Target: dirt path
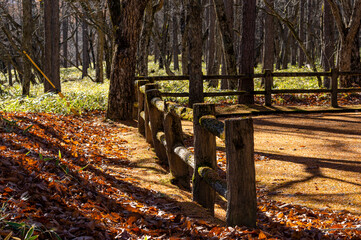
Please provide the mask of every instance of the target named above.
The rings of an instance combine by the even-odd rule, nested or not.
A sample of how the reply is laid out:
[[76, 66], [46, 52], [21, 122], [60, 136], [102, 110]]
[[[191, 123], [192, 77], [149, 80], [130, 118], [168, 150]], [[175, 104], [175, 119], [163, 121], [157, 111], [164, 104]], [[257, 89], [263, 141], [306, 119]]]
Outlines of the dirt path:
[[[361, 213], [360, 197], [361, 189], [361, 113], [346, 113], [340, 114], [287, 115], [261, 116], [254, 118], [255, 138], [255, 153], [260, 156], [256, 162], [257, 186], [267, 189], [268, 197], [282, 202], [302, 205], [319, 209], [344, 210], [359, 214]], [[204, 216], [200, 209], [192, 210], [193, 205], [190, 192], [180, 190], [169, 183], [169, 176], [165, 170], [151, 170], [152, 175], [146, 170], [160, 168], [154, 161], [144, 161], [144, 159], [154, 159], [154, 152], [149, 151], [150, 147], [148, 144], [144, 145], [144, 139], [138, 134], [132, 134], [129, 142], [137, 145], [137, 154], [132, 156], [139, 169], [133, 173], [143, 177], [142, 181], [150, 187], [181, 202], [186, 211], [191, 211], [191, 215], [197, 217], [199, 213]], [[216, 219], [225, 220], [225, 208], [223, 203], [216, 207]], [[186, 134], [191, 135], [193, 130], [191, 122], [183, 122], [183, 129]], [[147, 184], [151, 182], [156, 183], [159, 179], [161, 184]], [[222, 147], [223, 143], [218, 141], [218, 145]], [[136, 172], [141, 170], [145, 175]]]
[[263, 161], [256, 161], [257, 179], [261, 185], [266, 185], [270, 191], [269, 195], [273, 198], [282, 201], [320, 208], [327, 208], [339, 210], [345, 209], [358, 214], [361, 213], [360, 197], [361, 189], [361, 113], [347, 113], [343, 114], [290, 115], [258, 117], [254, 118], [255, 128], [255, 152], [265, 157]]

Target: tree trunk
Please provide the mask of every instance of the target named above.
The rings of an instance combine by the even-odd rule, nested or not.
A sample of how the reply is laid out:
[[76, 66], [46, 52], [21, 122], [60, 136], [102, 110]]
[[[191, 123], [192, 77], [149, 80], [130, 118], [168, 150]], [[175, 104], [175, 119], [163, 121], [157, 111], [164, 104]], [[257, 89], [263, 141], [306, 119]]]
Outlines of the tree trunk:
[[203, 90], [202, 63], [202, 6], [200, 0], [188, 0], [187, 5], [187, 10], [189, 25], [188, 39], [189, 47], [189, 64], [188, 68], [189, 72], [189, 106], [192, 107], [196, 103], [201, 103], [204, 101]]
[[154, 9], [152, 5], [152, 1], [149, 1], [145, 11], [145, 18], [144, 18], [142, 30], [139, 43], [138, 62], [137, 67], [138, 65], [138, 74], [142, 76], [147, 76], [148, 74], [148, 64], [149, 46], [150, 38], [152, 31], [154, 20]]
[[173, 69], [175, 70], [179, 70], [179, 58], [178, 37], [178, 20], [177, 16], [178, 14], [176, 2], [173, 7], [172, 25], [173, 30], [172, 35], [173, 39], [172, 42], [173, 60]]
[[[210, 75], [214, 75], [218, 74], [215, 66], [216, 64], [216, 40], [217, 36], [216, 31], [216, 16], [215, 11], [214, 4], [213, 0], [209, 0], [208, 3], [209, 4], [207, 14], [208, 12], [208, 28], [209, 30], [208, 39], [207, 56], [208, 54], [207, 63], [207, 74]], [[209, 80], [209, 85], [213, 87], [217, 87], [218, 85], [218, 80]]]
[[10, 63], [8, 63], [8, 68], [7, 66], [8, 72], [8, 76], [9, 86], [13, 86], [13, 80], [12, 71], [12, 67]]
[[141, 21], [143, 17], [144, 11], [148, 1], [144, 0], [127, 0], [123, 1], [117, 0], [108, 0], [108, 5], [113, 26], [114, 32], [114, 52], [112, 64], [112, 70], [110, 80], [110, 87], [108, 101], [107, 118], [114, 120], [131, 120], [133, 116], [134, 90], [134, 82], [136, 62], [136, 55], [139, 38], [141, 27]]
[[82, 66], [82, 78], [85, 78], [87, 75], [88, 77], [88, 70], [90, 62], [89, 55], [89, 39], [88, 28], [88, 24], [85, 19], [85, 15], [82, 20], [82, 38], [83, 50], [82, 57], [83, 55]]
[[[327, 0], [331, 7], [332, 12], [337, 26], [341, 43], [338, 59], [338, 63], [339, 71], [354, 71], [358, 69], [354, 68], [354, 70], [352, 64], [352, 59], [353, 51], [359, 48], [355, 48], [355, 40], [358, 35], [360, 29], [361, 21], [361, 0], [355, 0], [351, 11], [352, 15], [346, 15], [348, 11], [341, 11], [340, 6], [333, 0]], [[351, 87], [354, 83], [351, 77], [343, 76], [340, 81], [342, 87]], [[357, 63], [354, 66], [354, 67], [361, 64]], [[348, 22], [346, 24], [344, 20]]]
[[[330, 6], [327, 0], [324, 0], [323, 3], [324, 8], [323, 17], [323, 41], [322, 48], [323, 46], [322, 53], [322, 64], [325, 72], [326, 71], [330, 71], [333, 67], [334, 69], [334, 49], [335, 51], [334, 43], [333, 38], [334, 40], [333, 29], [334, 23]], [[325, 76], [323, 85], [327, 88], [330, 88], [330, 78], [326, 77]]]
[[[23, 31], [22, 46], [24, 50], [25, 51], [29, 54], [31, 55], [32, 35], [33, 30], [32, 9], [32, 1], [30, 0], [24, 0], [22, 1], [23, 5]], [[23, 65], [24, 63], [23, 72], [22, 93], [23, 96], [28, 96], [30, 93], [30, 85], [32, 74], [32, 66], [28, 59], [24, 55], [23, 58]]]
[[77, 68], [79, 65], [79, 40], [78, 21], [79, 21], [77, 17], [75, 17], [76, 24], [75, 35], [75, 44], [74, 42], [75, 48], [75, 64]]
[[44, 10], [45, 40], [45, 44], [44, 49], [45, 53], [44, 72], [49, 79], [51, 80], [55, 87], [55, 90], [52, 86], [48, 81], [44, 81], [44, 92], [54, 91], [53, 92], [61, 91], [60, 76], [60, 44], [59, 46], [60, 38], [60, 33], [59, 10], [59, 0], [44, 0]]
[[[63, 67], [66, 68], [68, 67], [68, 60], [67, 62], [68, 56], [68, 17], [64, 16], [63, 17], [63, 21], [62, 23], [63, 27], [62, 31], [63, 29]], [[64, 10], [63, 13], [65, 16], [66, 12], [64, 9], [66, 9], [63, 5]]]
[[[304, 41], [305, 34], [304, 33], [304, 12], [305, 0], [300, 0], [299, 7], [300, 9], [299, 14], [300, 12], [299, 19], [299, 37], [302, 42]], [[298, 65], [299, 67], [303, 67], [305, 60], [304, 52], [303, 51], [300, 46], [299, 50], [299, 54]]]
[[[256, 1], [252, 0], [246, 0], [243, 5], [242, 24], [242, 28], [241, 35], [242, 37], [241, 42], [240, 53], [241, 59], [240, 74], [245, 74], [251, 76], [254, 72], [254, 63], [255, 33], [256, 11]], [[239, 86], [239, 90], [243, 91], [252, 92], [254, 89], [254, 85], [253, 78], [249, 76], [249, 78], [241, 80]], [[254, 98], [252, 94], [246, 94], [239, 97], [239, 103], [244, 104], [254, 104]]]
[[182, 53], [181, 51], [182, 57], [182, 71], [183, 75], [189, 75], [188, 63], [189, 57], [189, 53], [188, 34], [189, 28], [188, 24], [189, 22], [187, 18], [186, 7], [186, 0], [182, 0], [182, 5], [181, 14], [180, 25], [182, 37]]
[[113, 48], [112, 41], [110, 37], [106, 37], [106, 40], [104, 46], [105, 55], [106, 67], [106, 78], [109, 79], [110, 79], [111, 72], [112, 58], [112, 52]]
[[[273, 71], [274, 59], [274, 19], [272, 15], [268, 14], [266, 14], [264, 26], [264, 30], [263, 59], [263, 70], [267, 69]], [[269, 2], [272, 6], [274, 4], [274, 0], [270, 0]], [[269, 10], [268, 8], [265, 9]]]
[[104, 54], [105, 34], [102, 28], [104, 28], [105, 24], [105, 14], [102, 9], [101, 11], [100, 4], [99, 2], [99, 7], [97, 15], [99, 27], [98, 25], [97, 30], [98, 36], [97, 51], [97, 55], [96, 74], [96, 82], [101, 83], [105, 82], [104, 81], [104, 70], [103, 66]]
[[[223, 0], [213, 0], [216, 12], [216, 14], [221, 34], [222, 38], [224, 57], [224, 62], [226, 69], [227, 75], [236, 75], [237, 73], [236, 56], [233, 43], [234, 38], [233, 33], [233, 19], [229, 13], [226, 12], [231, 12], [229, 8], [230, 3], [226, 2], [228, 9], [227, 9]], [[229, 88], [235, 88], [235, 85], [233, 81]], [[232, 10], [233, 12], [233, 7]]]

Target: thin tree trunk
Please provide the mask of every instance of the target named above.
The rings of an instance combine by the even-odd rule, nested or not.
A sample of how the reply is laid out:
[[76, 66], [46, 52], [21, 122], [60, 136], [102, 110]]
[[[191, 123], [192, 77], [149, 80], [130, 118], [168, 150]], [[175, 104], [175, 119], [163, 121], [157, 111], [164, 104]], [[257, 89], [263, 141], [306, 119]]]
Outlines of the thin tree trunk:
[[[217, 36], [216, 31], [216, 16], [215, 11], [214, 4], [213, 0], [209, 0], [208, 3], [209, 4], [208, 9], [208, 27], [209, 31], [208, 38], [208, 44], [207, 53], [208, 57], [207, 66], [207, 74], [210, 75], [215, 75], [217, 74], [215, 66], [216, 62], [216, 40]], [[213, 87], [217, 87], [218, 85], [218, 80], [209, 80], [209, 85]]]
[[96, 74], [96, 82], [101, 83], [105, 82], [104, 81], [104, 70], [103, 66], [104, 54], [105, 34], [102, 29], [105, 25], [105, 14], [102, 9], [101, 11], [100, 4], [99, 2], [99, 7], [97, 15], [99, 25], [97, 29], [98, 36], [97, 51], [97, 55]]
[[10, 63], [8, 63], [8, 68], [7, 66], [8, 70], [8, 76], [9, 86], [13, 86], [13, 82], [12, 71], [12, 67]]
[[173, 30], [172, 34], [173, 38], [172, 42], [173, 60], [174, 66], [173, 64], [173, 69], [175, 70], [179, 70], [179, 58], [178, 37], [178, 33], [179, 29], [178, 24], [178, 20], [177, 16], [178, 14], [176, 3], [175, 6], [173, 6], [172, 26]]
[[[67, 62], [68, 56], [68, 17], [64, 17], [62, 24], [63, 26], [63, 56], [64, 58], [63, 63], [63, 67], [66, 68], [68, 67], [68, 60]], [[65, 10], [64, 13], [65, 15]]]
[[[323, 16], [323, 41], [322, 48], [323, 46], [322, 57], [322, 62], [324, 70], [324, 71], [328, 71], [333, 68], [334, 68], [334, 60], [335, 62], [334, 52], [335, 48], [333, 39], [334, 39], [333, 33], [334, 23], [333, 21], [331, 9], [329, 3], [325, 0], [323, 2], [324, 9]], [[327, 88], [330, 88], [330, 78], [325, 77], [323, 85]]]
[[47, 76], [52, 82], [55, 86], [55, 90], [48, 81], [44, 81], [44, 92], [54, 91], [53, 92], [61, 91], [60, 76], [60, 40], [60, 33], [59, 10], [59, 0], [44, 0], [44, 9], [45, 41], [45, 47], [44, 45], [45, 54], [44, 71]]
[[[23, 32], [22, 45], [24, 50], [29, 54], [31, 54], [32, 36], [33, 29], [32, 10], [32, 1], [30, 0], [23, 0]], [[23, 57], [23, 73], [22, 92], [22, 96], [26, 96], [30, 94], [30, 85], [32, 74], [32, 68], [31, 64], [28, 59], [24, 55]]]
[[[245, 0], [243, 5], [242, 24], [242, 30], [241, 34], [242, 38], [241, 43], [240, 54], [242, 61], [241, 60], [240, 73], [245, 74], [251, 76], [254, 72], [254, 65], [255, 31], [256, 9], [256, 1], [252, 0]], [[254, 98], [252, 94], [250, 94], [254, 89], [254, 82], [252, 77], [244, 79], [240, 82], [238, 89], [249, 92], [249, 94], [239, 96], [239, 103], [246, 104], [254, 104]]]
[[[266, 14], [265, 19], [264, 27], [264, 31], [263, 58], [263, 70], [269, 69], [267, 70], [273, 70], [274, 66], [274, 19], [272, 15], [270, 14]], [[274, 0], [270, 0], [269, 2], [272, 6], [274, 4]], [[267, 7], [265, 9], [269, 10]]]
[[181, 27], [182, 41], [182, 71], [183, 75], [188, 75], [189, 73], [188, 64], [189, 56], [189, 52], [188, 35], [189, 29], [187, 16], [186, 9], [186, 0], [182, 0], [181, 20], [180, 23]]
[[[233, 18], [230, 16], [227, 17], [226, 8], [224, 3], [223, 0], [213, 0], [214, 2], [216, 13], [217, 18], [222, 38], [223, 48], [225, 60], [224, 62], [227, 70], [227, 74], [230, 75], [236, 75], [237, 73], [236, 56], [234, 49], [233, 40]], [[228, 88], [233, 88], [235, 84], [233, 84]], [[229, 8], [228, 11], [230, 10]]]
[[77, 29], [79, 29], [78, 25], [79, 27], [78, 21], [79, 21], [77, 17], [75, 17], [76, 22], [75, 37], [75, 44], [74, 42], [75, 48], [75, 63], [76, 67], [79, 67], [79, 30]]
[[[300, 0], [300, 4], [299, 8], [300, 8], [299, 14], [300, 12], [299, 21], [299, 38], [303, 43], [304, 39], [304, 12], [305, 0]], [[304, 66], [305, 58], [303, 50], [299, 46], [299, 53], [298, 51], [299, 56], [298, 61], [298, 65], [299, 67], [303, 67]]]
[[82, 46], [83, 51], [82, 54], [83, 58], [82, 63], [82, 78], [85, 78], [87, 75], [88, 77], [88, 70], [90, 62], [89, 55], [89, 39], [88, 28], [88, 24], [84, 18], [82, 20], [82, 42], [83, 48]]
[[189, 72], [189, 106], [192, 107], [196, 103], [201, 103], [204, 101], [203, 90], [202, 63], [202, 34], [200, 34], [202, 31], [202, 6], [200, 0], [188, 0], [187, 5], [187, 10], [189, 25], [188, 39], [189, 45], [189, 64], [188, 68]]

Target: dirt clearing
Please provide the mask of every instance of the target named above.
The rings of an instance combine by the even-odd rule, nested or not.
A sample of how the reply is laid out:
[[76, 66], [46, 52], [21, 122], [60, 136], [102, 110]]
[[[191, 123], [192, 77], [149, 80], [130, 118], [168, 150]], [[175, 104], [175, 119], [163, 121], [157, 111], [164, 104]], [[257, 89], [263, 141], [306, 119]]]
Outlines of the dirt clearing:
[[266, 186], [269, 191], [268, 195], [274, 199], [289, 203], [304, 205], [319, 208], [329, 208], [333, 210], [347, 210], [357, 214], [361, 213], [360, 197], [361, 189], [361, 113], [346, 113], [340, 114], [285, 115], [267, 116], [254, 117], [255, 139], [255, 152], [261, 156], [260, 161], [256, 161], [256, 173], [258, 184]]

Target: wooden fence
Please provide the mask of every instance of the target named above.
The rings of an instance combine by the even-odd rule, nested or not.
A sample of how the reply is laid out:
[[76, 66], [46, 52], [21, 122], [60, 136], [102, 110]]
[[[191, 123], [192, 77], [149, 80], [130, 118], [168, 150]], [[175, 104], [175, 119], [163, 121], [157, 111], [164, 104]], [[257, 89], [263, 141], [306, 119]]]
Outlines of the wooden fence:
[[[246, 79], [265, 78], [265, 90], [259, 91], [253, 91], [249, 93], [245, 91], [236, 91], [214, 92], [203, 93], [205, 97], [226, 96], [238, 96], [244, 94], [261, 95], [265, 96], [265, 106], [271, 106], [271, 98], [272, 94], [285, 94], [290, 93], [294, 94], [303, 93], [331, 93], [331, 107], [338, 107], [337, 98], [338, 100], [338, 93], [361, 92], [361, 88], [346, 88], [340, 89], [338, 86], [338, 80], [340, 76], [361, 76], [361, 72], [340, 72], [336, 69], [333, 69], [329, 72], [298, 72], [294, 73], [290, 72], [272, 72], [270, 69], [261, 74], [254, 74], [250, 76], [244, 75], [237, 75], [203, 76], [203, 80], [222, 79], [238, 79], [236, 80]], [[288, 89], [276, 90], [272, 88], [273, 77], [327, 77], [331, 78], [331, 84], [329, 89]], [[189, 76], [157, 76], [155, 77], [136, 77], [136, 80], [149, 80], [150, 82], [163, 81], [172, 81], [189, 80]], [[190, 93], [181, 93], [163, 92], [160, 96], [171, 97], [188, 97]]]
[[[190, 181], [192, 181], [192, 188], [193, 200], [203, 206], [213, 215], [216, 192], [227, 199], [227, 225], [242, 225], [252, 227], [256, 227], [256, 215], [257, 209], [254, 156], [253, 122], [251, 118], [239, 119], [227, 119], [224, 123], [215, 119], [215, 106], [211, 104], [194, 104], [194, 110], [163, 101], [157, 85], [141, 79], [136, 85], [138, 104], [138, 130], [154, 148], [159, 160], [168, 165], [173, 178], [173, 182], [186, 189], [190, 189]], [[217, 174], [216, 150], [216, 136], [225, 140], [227, 161], [226, 181]], [[184, 146], [181, 119], [193, 120], [194, 132], [194, 154]]]

